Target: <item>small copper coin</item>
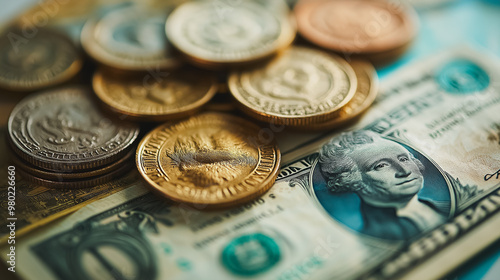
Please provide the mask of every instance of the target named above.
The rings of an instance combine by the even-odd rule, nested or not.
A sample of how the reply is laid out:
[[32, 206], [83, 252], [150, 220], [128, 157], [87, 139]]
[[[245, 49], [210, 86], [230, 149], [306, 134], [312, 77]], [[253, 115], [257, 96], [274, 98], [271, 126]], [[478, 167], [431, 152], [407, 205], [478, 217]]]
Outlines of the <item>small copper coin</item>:
[[374, 101], [378, 93], [378, 78], [375, 69], [369, 62], [362, 60], [352, 60], [350, 63], [356, 75], [358, 82], [356, 93], [349, 103], [342, 107], [337, 116], [330, 120], [324, 122], [316, 123], [310, 126], [303, 128], [309, 130], [322, 130], [336, 128], [358, 117], [369, 108]]
[[200, 205], [209, 208], [217, 208], [233, 206], [252, 200], [265, 192], [274, 184], [280, 164], [280, 152], [275, 142], [265, 143], [260, 143], [258, 139], [259, 127], [243, 119], [229, 115], [218, 113], [204, 113], [190, 118], [174, 125], [166, 124], [155, 129], [145, 136], [139, 145], [136, 156], [136, 162], [140, 173], [154, 191], [175, 201]]
[[121, 75], [119, 76], [108, 71], [97, 71], [94, 76], [93, 81], [94, 91], [101, 100], [114, 111], [140, 121], [163, 121], [185, 117], [194, 113], [210, 100], [215, 94], [217, 90], [217, 84], [216, 79], [212, 74], [192, 69], [178, 69], [170, 72], [147, 73], [139, 73], [127, 76]]
[[354, 53], [372, 53], [381, 52], [397, 48], [406, 44], [412, 40], [416, 34], [417, 28], [415, 11], [408, 5], [404, 4], [400, 1], [396, 4], [383, 0], [337, 0], [333, 1], [327, 0], [305, 0], [299, 2], [295, 7], [294, 11], [296, 15], [299, 33], [306, 39], [319, 46], [336, 51]]
[[0, 88], [7, 89], [13, 91], [33, 91], [65, 82], [78, 73], [82, 65], [80, 54], [72, 42], [65, 36], [57, 32], [47, 29], [38, 29], [35, 35], [29, 38], [24, 37], [21, 29], [14, 28], [6, 31], [0, 38]]

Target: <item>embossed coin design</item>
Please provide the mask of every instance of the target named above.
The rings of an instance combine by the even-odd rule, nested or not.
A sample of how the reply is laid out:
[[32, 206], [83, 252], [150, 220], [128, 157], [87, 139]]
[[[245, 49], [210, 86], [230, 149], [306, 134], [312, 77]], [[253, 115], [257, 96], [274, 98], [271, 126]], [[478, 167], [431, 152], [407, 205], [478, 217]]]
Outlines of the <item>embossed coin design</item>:
[[72, 42], [67, 38], [61, 34], [47, 29], [39, 29], [35, 36], [28, 40], [12, 42], [8, 36], [12, 36], [23, 34], [20, 29], [15, 28], [5, 31], [0, 40], [0, 88], [7, 89], [13, 91], [32, 91], [65, 82], [78, 73], [82, 66], [82, 62], [79, 53]]
[[334, 128], [342, 125], [354, 119], [359, 116], [369, 108], [374, 101], [378, 93], [378, 78], [373, 65], [366, 61], [362, 60], [352, 60], [350, 64], [356, 74], [358, 84], [356, 92], [351, 101], [341, 108], [337, 116], [330, 120], [324, 122], [316, 123], [311, 126], [304, 127], [304, 129], [311, 130], [321, 130]]
[[354, 95], [357, 85], [356, 76], [351, 66], [345, 61], [337, 56], [313, 49], [301, 47], [292, 47], [266, 66], [261, 68], [232, 73], [229, 78], [229, 86], [230, 90], [242, 109], [248, 114], [260, 120], [273, 122], [279, 124], [301, 126], [326, 120], [337, 113]]
[[258, 143], [259, 127], [243, 119], [229, 115], [217, 113], [204, 113], [190, 118], [174, 125], [163, 125], [153, 130], [141, 141], [136, 154], [136, 162], [140, 173], [149, 184], [154, 191], [175, 201], [200, 205], [207, 208], [219, 208], [237, 205], [252, 200], [267, 191], [275, 181], [280, 163], [280, 153], [276, 143], [262, 144]]
[[335, 1], [323, 0], [313, 0], [311, 1], [300, 1], [295, 7], [294, 11], [297, 19], [298, 29], [301, 35], [308, 40], [322, 47], [338, 51], [354, 53], [373, 53], [391, 50], [406, 44], [414, 38], [417, 29], [415, 12], [410, 6], [400, 2], [396, 5], [388, 1], [382, 0], [339, 0]]
[[132, 125], [115, 123], [101, 114], [91, 99], [91, 91], [80, 86], [48, 91], [27, 97], [16, 106], [9, 117], [8, 126], [9, 138], [14, 151], [24, 160], [31, 164], [44, 169], [54, 171], [79, 171], [93, 169], [106, 165], [119, 159], [129, 151], [139, 132], [139, 127]]
[[173, 45], [182, 52], [194, 63], [202, 67], [226, 66], [236, 64], [244, 64], [265, 58], [290, 45], [295, 36], [296, 28], [290, 17], [281, 13], [274, 13], [264, 6], [252, 1], [239, 1], [235, 3], [227, 4], [229, 9], [221, 9], [215, 2], [199, 1], [184, 4], [178, 7], [169, 17], [166, 24], [166, 32]]
[[164, 25], [168, 15], [167, 14], [133, 6], [114, 9], [100, 18], [95, 18], [88, 21], [83, 28], [81, 35], [81, 39], [82, 45], [86, 52], [96, 60], [101, 63], [118, 69], [131, 70], [142, 70], [174, 68], [181, 64], [181, 60], [173, 53], [174, 49], [169, 43], [164, 31]]
[[213, 97], [217, 90], [216, 78], [208, 73], [203, 72], [192, 69], [186, 69], [182, 70], [177, 70], [165, 76], [157, 79], [141, 74], [137, 74], [133, 76], [122, 76], [114, 75], [108, 71], [97, 71], [93, 79], [94, 90], [99, 98], [107, 105], [115, 111], [127, 115], [136, 120], [149, 121], [156, 121], [169, 120], [187, 116], [193, 113], [206, 103]]

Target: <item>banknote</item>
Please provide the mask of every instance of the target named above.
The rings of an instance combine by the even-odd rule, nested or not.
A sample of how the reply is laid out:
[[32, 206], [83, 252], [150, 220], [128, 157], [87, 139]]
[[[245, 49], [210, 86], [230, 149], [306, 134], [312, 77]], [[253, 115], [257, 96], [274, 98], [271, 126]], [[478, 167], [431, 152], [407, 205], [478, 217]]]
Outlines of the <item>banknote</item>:
[[[439, 278], [499, 237], [500, 175], [500, 79], [497, 59], [467, 48], [460, 48], [446, 52], [402, 69], [383, 82], [381, 94], [374, 105], [357, 124], [342, 131], [312, 138], [284, 153], [285, 162], [273, 187], [259, 199], [239, 207], [223, 211], [208, 212], [190, 205], [174, 204], [148, 193], [140, 181], [133, 187], [90, 204], [74, 214], [20, 240], [15, 248], [18, 271], [27, 279], [339, 279], [383, 279], [404, 276], [410, 279]], [[12, 248], [3, 248], [3, 259], [12, 252]]]

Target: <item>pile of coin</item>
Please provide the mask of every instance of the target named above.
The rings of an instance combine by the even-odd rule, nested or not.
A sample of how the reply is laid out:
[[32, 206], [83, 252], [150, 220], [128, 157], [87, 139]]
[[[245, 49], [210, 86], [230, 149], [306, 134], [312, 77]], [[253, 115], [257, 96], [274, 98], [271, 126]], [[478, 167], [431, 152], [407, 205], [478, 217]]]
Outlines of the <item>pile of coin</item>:
[[[371, 37], [355, 52], [367, 54], [369, 59], [392, 53], [408, 45], [414, 35], [412, 25], [402, 10], [395, 12], [389, 9], [389, 2], [375, 1], [361, 5], [363, 1], [299, 1], [292, 12], [284, 1], [247, 0], [234, 2], [206, 1], [182, 1], [179, 5], [163, 4], [153, 8], [147, 5], [126, 3], [100, 10], [84, 24], [80, 36], [82, 48], [97, 65], [91, 75], [92, 93], [86, 87], [66, 87], [29, 96], [14, 109], [9, 120], [9, 139], [16, 154], [15, 159], [33, 181], [52, 187], [86, 187], [123, 172], [128, 163], [133, 163], [131, 155], [139, 130], [138, 126], [123, 121], [133, 121], [148, 129], [151, 123], [164, 122], [144, 137], [135, 154], [137, 169], [153, 191], [178, 202], [202, 205], [207, 208], [229, 207], [246, 202], [259, 196], [274, 184], [280, 164], [280, 152], [275, 142], [263, 143], [258, 142], [259, 126], [241, 117], [236, 108], [257, 122], [265, 122], [301, 130], [326, 130], [336, 128], [354, 120], [370, 107], [378, 92], [378, 81], [374, 67], [365, 59], [352, 59], [348, 62], [338, 54], [358, 38]], [[343, 6], [351, 9], [357, 5], [363, 6], [362, 12], [370, 15], [374, 13], [388, 24], [381, 26], [379, 35], [358, 31], [367, 18], [340, 16], [330, 22], [327, 13]], [[63, 78], [53, 78], [42, 86], [66, 81], [81, 68], [81, 58], [73, 45], [65, 48], [64, 57], [55, 67]], [[56, 41], [44, 39], [45, 44], [28, 42], [24, 48], [41, 48], [41, 52], [58, 51], [61, 44], [51, 46]], [[34, 70], [57, 72], [48, 65], [56, 64], [54, 56], [43, 57], [51, 61]], [[292, 45], [297, 32], [297, 27], [302, 36], [312, 42]], [[0, 73], [0, 87], [16, 88], [6, 82], [11, 75]], [[41, 87], [34, 83], [18, 82], [33, 91]], [[27, 79], [40, 73], [21, 77]]]
[[15, 107], [10, 116], [8, 123], [9, 141], [14, 152], [13, 159], [20, 170], [27, 174], [26, 178], [34, 183], [49, 187], [70, 188], [91, 187], [125, 173], [130, 167], [130, 160], [133, 156], [134, 142], [139, 135], [139, 126], [115, 122], [103, 115], [97, 108], [91, 98], [91, 92], [83, 87], [70, 87], [56, 90], [51, 90], [28, 96]]

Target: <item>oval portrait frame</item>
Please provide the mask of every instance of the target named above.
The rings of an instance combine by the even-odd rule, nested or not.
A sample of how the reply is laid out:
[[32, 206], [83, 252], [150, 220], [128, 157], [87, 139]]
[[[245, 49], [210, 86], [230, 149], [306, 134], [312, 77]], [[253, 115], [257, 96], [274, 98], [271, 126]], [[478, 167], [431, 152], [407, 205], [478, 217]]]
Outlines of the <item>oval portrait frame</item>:
[[[328, 190], [325, 180], [319, 168], [319, 157], [314, 160], [309, 173], [309, 184], [311, 188], [311, 192], [315, 201], [325, 214], [340, 224], [349, 231], [367, 238], [383, 241], [396, 241], [395, 239], [387, 238], [380, 236], [369, 235], [361, 232], [364, 223], [360, 207], [361, 201], [357, 194], [353, 192], [337, 193], [333, 193]], [[398, 138], [387, 136], [383, 136], [377, 133], [384, 139], [389, 140], [401, 145], [422, 162], [425, 168], [423, 175], [424, 179], [424, 185], [417, 195], [419, 198], [432, 198], [435, 200], [443, 202], [449, 202], [448, 212], [448, 219], [454, 216], [457, 208], [455, 192], [449, 179], [446, 172], [433, 160], [428, 156], [410, 144], [407, 143]], [[419, 233], [416, 237], [418, 237], [432, 229], [429, 229]]]

